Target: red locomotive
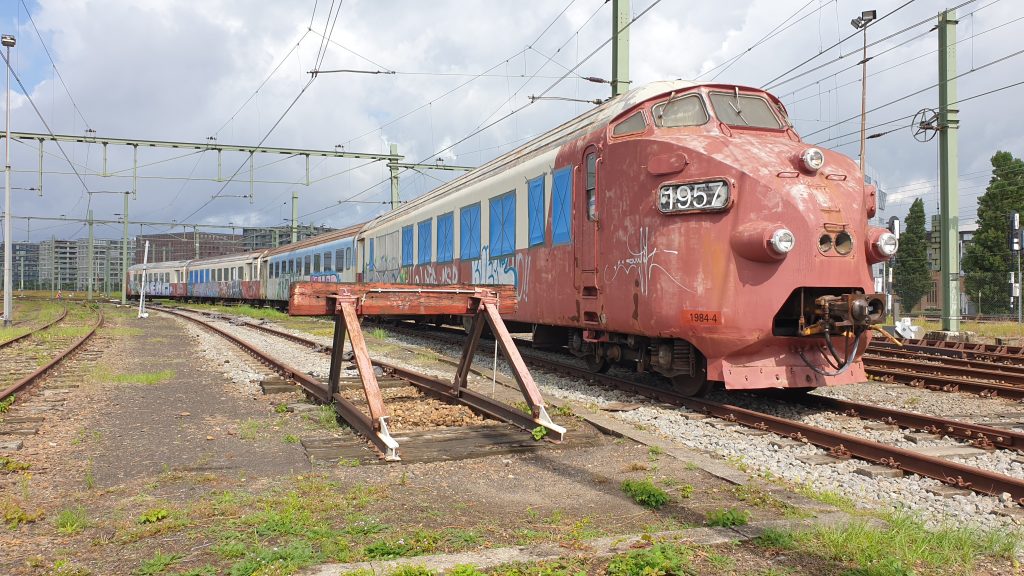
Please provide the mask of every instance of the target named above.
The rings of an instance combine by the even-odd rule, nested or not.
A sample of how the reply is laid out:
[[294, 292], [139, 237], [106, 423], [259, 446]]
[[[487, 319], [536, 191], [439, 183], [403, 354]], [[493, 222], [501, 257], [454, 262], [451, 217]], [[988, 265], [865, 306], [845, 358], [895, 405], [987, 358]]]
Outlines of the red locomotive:
[[599, 371], [615, 361], [666, 375], [684, 392], [701, 393], [709, 381], [723, 381], [727, 389], [778, 387], [806, 388], [865, 380], [859, 357], [870, 338], [870, 328], [884, 319], [883, 295], [871, 294], [870, 266], [895, 254], [897, 239], [886, 230], [867, 226], [876, 209], [875, 193], [851, 158], [807, 146], [794, 131], [781, 101], [761, 90], [738, 86], [677, 81], [653, 83], [630, 91], [396, 210], [366, 224], [357, 237], [363, 280], [436, 284], [454, 283], [515, 284], [520, 303], [512, 320], [533, 325], [535, 343], [565, 345]]

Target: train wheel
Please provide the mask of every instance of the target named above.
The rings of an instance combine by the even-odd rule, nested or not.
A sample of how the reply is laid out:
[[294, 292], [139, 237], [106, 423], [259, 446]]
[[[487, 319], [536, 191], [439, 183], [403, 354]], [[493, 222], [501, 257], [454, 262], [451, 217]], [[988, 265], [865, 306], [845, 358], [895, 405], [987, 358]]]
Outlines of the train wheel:
[[594, 373], [603, 373], [607, 372], [611, 364], [605, 356], [598, 357], [595, 352], [591, 352], [583, 357], [587, 370]]
[[674, 391], [684, 396], [699, 397], [706, 395], [712, 387], [712, 382], [707, 379], [707, 361], [701, 353], [695, 365], [695, 374], [689, 375], [676, 375], [671, 378]]

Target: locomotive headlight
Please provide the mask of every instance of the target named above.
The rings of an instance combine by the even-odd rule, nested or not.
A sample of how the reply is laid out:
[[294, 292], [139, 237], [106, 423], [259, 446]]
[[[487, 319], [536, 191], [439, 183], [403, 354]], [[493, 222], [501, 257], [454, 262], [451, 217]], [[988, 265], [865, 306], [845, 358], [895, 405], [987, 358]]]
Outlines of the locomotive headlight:
[[879, 253], [887, 257], [891, 257], [898, 251], [898, 237], [894, 234], [890, 232], [883, 232], [878, 238], [875, 243], [875, 246]]
[[782, 255], [786, 254], [792, 250], [795, 244], [795, 238], [792, 232], [785, 228], [780, 228], [775, 230], [770, 238], [769, 242], [771, 246], [778, 254]]
[[812, 147], [812, 148], [805, 149], [801, 155], [801, 159], [805, 168], [812, 172], [816, 172], [822, 168], [825, 162], [824, 154], [821, 150]]

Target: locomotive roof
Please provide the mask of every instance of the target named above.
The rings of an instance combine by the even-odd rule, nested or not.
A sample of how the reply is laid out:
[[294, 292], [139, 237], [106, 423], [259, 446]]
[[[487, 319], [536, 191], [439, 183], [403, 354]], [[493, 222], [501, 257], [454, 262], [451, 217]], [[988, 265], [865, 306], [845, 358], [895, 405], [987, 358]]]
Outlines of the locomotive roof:
[[324, 233], [293, 243], [288, 244], [271, 249], [266, 252], [266, 256], [274, 256], [315, 246], [325, 243], [354, 236], [364, 224], [360, 223], [345, 228], [340, 230]]
[[593, 124], [610, 120], [626, 110], [640, 103], [660, 95], [710, 84], [683, 80], [653, 81], [609, 100], [603, 104], [579, 116], [575, 117], [519, 147], [486, 163], [467, 173], [405, 204], [401, 208], [384, 214], [367, 223], [368, 227], [417, 208], [424, 203], [451, 190], [457, 189], [476, 179], [484, 177], [494, 170], [527, 153], [545, 148], [566, 138], [573, 133], [584, 129]]
[[[145, 270], [168, 269], [180, 268], [189, 262], [187, 260], [170, 260], [163, 262], [149, 262], [145, 264]], [[137, 271], [142, 270], [142, 264], [133, 264], [127, 267], [129, 271]]]

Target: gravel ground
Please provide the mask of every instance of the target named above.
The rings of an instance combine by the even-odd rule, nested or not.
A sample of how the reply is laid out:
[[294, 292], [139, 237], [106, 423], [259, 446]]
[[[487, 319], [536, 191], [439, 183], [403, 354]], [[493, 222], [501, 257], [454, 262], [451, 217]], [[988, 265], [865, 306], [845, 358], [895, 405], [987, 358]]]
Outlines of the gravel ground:
[[[691, 420], [687, 409], [658, 405], [645, 398], [620, 391], [596, 387], [584, 381], [534, 370], [533, 375], [544, 394], [581, 405], [601, 407], [615, 401], [642, 404], [637, 410], [613, 413], [615, 417], [639, 427], [657, 432], [682, 444], [723, 457], [754, 475], [774, 476], [821, 491], [834, 492], [852, 500], [858, 505], [879, 509], [913, 511], [933, 526], [954, 524], [990, 529], [1012, 528], [1024, 520], [1017, 505], [1005, 499], [975, 494], [947, 497], [930, 494], [926, 489], [944, 486], [939, 481], [911, 474], [900, 478], [871, 478], [853, 473], [856, 469], [870, 464], [856, 459], [825, 465], [808, 464], [797, 459], [825, 452], [810, 445], [783, 448], [773, 445], [776, 435], [752, 436], [743, 428], [723, 425], [721, 420]], [[1024, 413], [1020, 405], [1001, 399], [984, 399], [970, 395], [935, 392], [874, 382], [825, 390], [819, 392], [834, 397], [904, 409], [911, 405], [916, 411], [950, 416], [970, 414], [972, 419]], [[904, 431], [864, 431], [863, 421], [831, 414], [811, 414], [792, 405], [783, 406], [763, 400], [751, 400], [753, 409], [772, 411], [788, 417], [796, 417], [810, 424], [837, 429], [906, 447], [922, 446], [903, 439]], [[1018, 477], [1024, 477], [1024, 464], [1014, 461], [1008, 451], [996, 451], [963, 461], [970, 465], [979, 466]], [[436, 353], [458, 358], [460, 348], [425, 337], [393, 331], [389, 331], [389, 342], [405, 346], [421, 347]], [[328, 362], [325, 355], [297, 350], [297, 354], [306, 354], [313, 363], [302, 363], [326, 374]], [[255, 343], [260, 337], [267, 344], [281, 349], [283, 339], [238, 327]], [[492, 365], [492, 355], [478, 352], [475, 361], [478, 367]], [[330, 337], [313, 337], [298, 331], [291, 332], [330, 345]], [[509, 371], [500, 359], [497, 370], [507, 375]], [[935, 445], [957, 443], [947, 439], [930, 443]], [[549, 353], [564, 362], [563, 354]], [[441, 371], [439, 375], [450, 375], [450, 371]]]

